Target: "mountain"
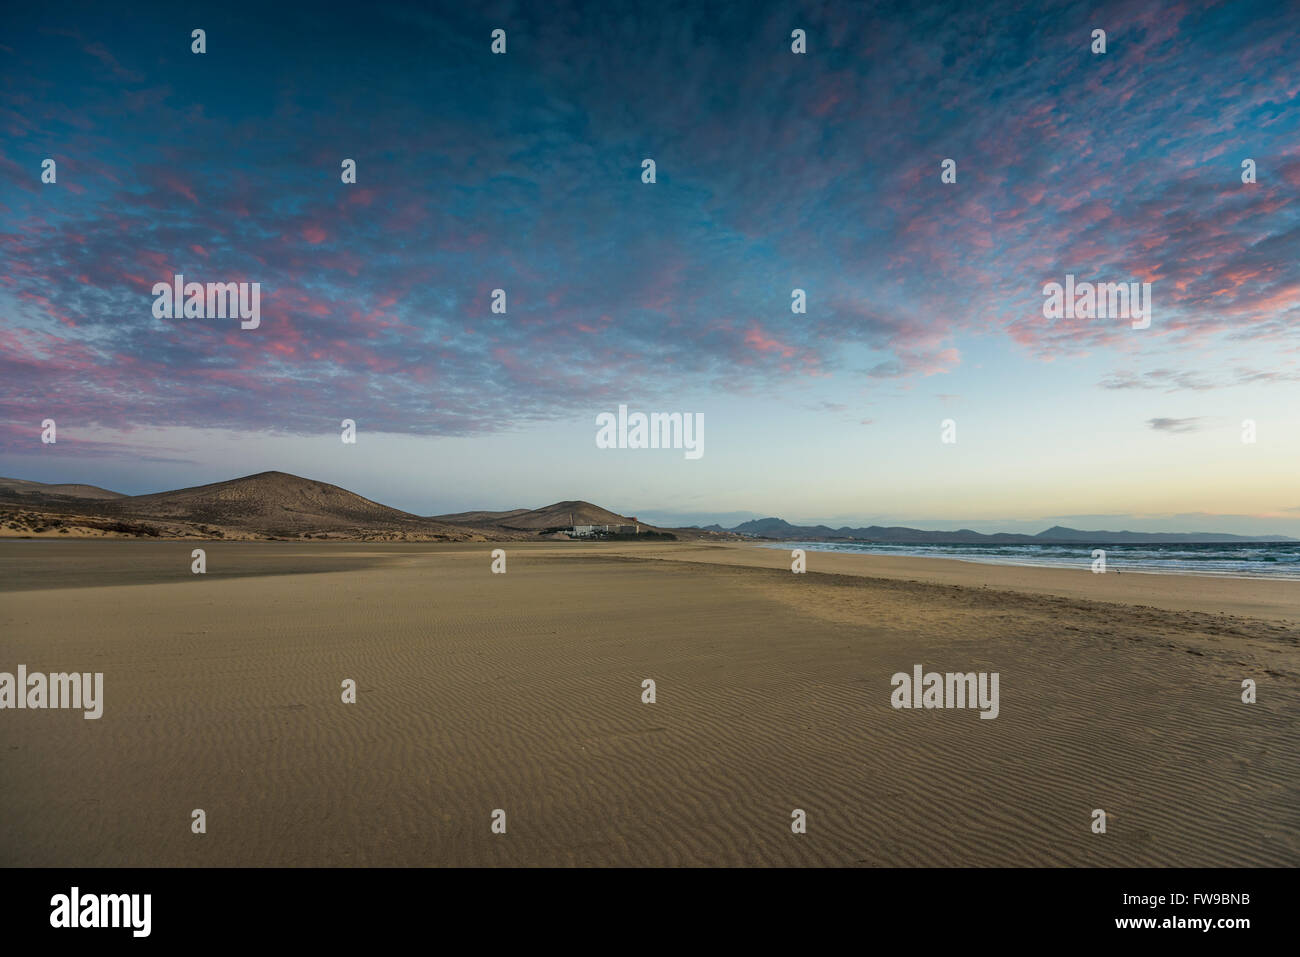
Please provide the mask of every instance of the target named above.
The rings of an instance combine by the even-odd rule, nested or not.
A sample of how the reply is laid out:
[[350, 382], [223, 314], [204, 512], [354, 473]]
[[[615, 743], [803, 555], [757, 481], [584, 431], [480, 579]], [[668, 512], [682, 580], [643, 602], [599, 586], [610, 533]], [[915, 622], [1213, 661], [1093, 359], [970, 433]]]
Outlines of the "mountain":
[[193, 522], [226, 523], [259, 527], [278, 526], [288, 528], [325, 525], [414, 524], [427, 521], [411, 514], [379, 504], [336, 486], [277, 471], [270, 471], [222, 482], [172, 491], [134, 496], [118, 504], [134, 513], [148, 514], [152, 518]]
[[903, 527], [831, 528], [825, 525], [798, 526], [777, 518], [766, 518], [742, 523], [729, 530], [742, 535], [781, 540], [840, 540], [885, 543], [941, 544], [962, 543], [1007, 544], [1056, 544], [1077, 543], [1100, 544], [1145, 543], [1208, 543], [1298, 540], [1284, 535], [1243, 536], [1220, 533], [1161, 533], [1085, 531], [1055, 526], [1035, 535], [1008, 533], [981, 533], [968, 529], [952, 531], [929, 531]]
[[530, 509], [521, 508], [503, 511], [471, 511], [446, 515], [432, 516], [433, 520], [463, 525], [476, 524], [489, 524], [494, 525], [511, 517], [527, 513]]
[[[453, 515], [422, 517], [377, 503], [335, 485], [277, 471], [269, 471], [216, 483], [132, 497], [86, 485], [47, 485], [15, 479], [0, 479], [0, 535], [130, 536], [169, 538], [280, 539], [338, 539], [380, 541], [493, 541], [531, 540], [571, 525], [629, 525], [637, 521], [584, 501], [563, 501], [543, 508], [461, 512]], [[731, 532], [712, 533], [686, 529], [681, 537], [700, 539], [735, 539]], [[642, 534], [655, 534], [662, 541], [679, 535], [641, 523]]]
[[879, 542], [942, 543], [983, 542], [990, 543], [1009, 543], [1035, 540], [1030, 536], [1005, 533], [985, 534], [966, 529], [955, 531], [928, 531], [902, 527], [831, 528], [825, 525], [796, 526], [775, 517], [742, 523], [730, 531], [745, 535], [786, 540], [843, 540]]
[[334, 485], [274, 470], [225, 481], [176, 490], [132, 496], [85, 484], [50, 484], [0, 477], [0, 535], [137, 536], [172, 538], [283, 539], [336, 539], [378, 541], [487, 541], [536, 540], [539, 536], [564, 537], [558, 530], [575, 525], [640, 525], [641, 533], [666, 538], [721, 541], [748, 538], [896, 543], [1083, 544], [1297, 541], [1281, 535], [1249, 537], [1219, 533], [1162, 533], [1083, 531], [1056, 525], [1036, 535], [976, 532], [972, 530], [930, 531], [904, 527], [832, 528], [826, 525], [800, 526], [772, 517], [745, 521], [728, 530], [715, 525], [704, 528], [662, 529], [577, 499], [532, 509], [483, 510], [424, 517], [383, 505]]
[[1101, 542], [1114, 544], [1125, 543], [1213, 543], [1259, 541], [1294, 541], [1295, 539], [1280, 535], [1260, 536], [1242, 536], [1224, 533], [1197, 532], [1183, 533], [1155, 533], [1124, 531], [1082, 531], [1060, 526], [1055, 526], [1038, 534], [1034, 538], [1062, 542]]
[[[436, 516], [434, 520], [445, 521], [458, 520], [477, 525], [491, 525], [516, 530], [539, 531], [579, 525], [632, 524], [634, 519], [614, 513], [584, 501], [565, 501], [535, 509], [517, 509], [503, 512], [463, 513], [453, 516]], [[476, 515], [486, 516], [483, 518], [469, 518]]]
[[[164, 492], [132, 496], [109, 493], [79, 497], [32, 493], [20, 479], [0, 487], [0, 529], [9, 534], [127, 535], [157, 537], [195, 537], [241, 539], [345, 538], [378, 541], [485, 540], [480, 531], [418, 516], [376, 503], [339, 487], [282, 472], [270, 471], [217, 483]], [[105, 492], [89, 486], [63, 486]]]
[[126, 498], [124, 494], [90, 485], [70, 484], [49, 484], [32, 481], [0, 477], [0, 492], [7, 492], [24, 496], [88, 499], [111, 499]]
[[635, 523], [634, 517], [623, 516], [584, 501], [563, 501], [515, 516], [503, 522], [503, 526], [510, 528], [536, 530], [577, 525], [626, 525]]
[[641, 522], [634, 517], [619, 514], [585, 501], [569, 500], [536, 509], [517, 509], [505, 511], [465, 512], [433, 517], [435, 521], [451, 522], [479, 529], [485, 532], [520, 535], [538, 535], [578, 525], [639, 525], [641, 535], [653, 534], [662, 537], [697, 539], [734, 540], [739, 536], [721, 529], [714, 531], [693, 528], [667, 529]]

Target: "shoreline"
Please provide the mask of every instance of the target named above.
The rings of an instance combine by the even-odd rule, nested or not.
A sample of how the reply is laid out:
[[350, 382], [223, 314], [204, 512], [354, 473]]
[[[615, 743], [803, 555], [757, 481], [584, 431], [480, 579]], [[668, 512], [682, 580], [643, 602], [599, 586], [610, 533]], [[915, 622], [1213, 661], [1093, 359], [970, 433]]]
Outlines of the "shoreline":
[[[1084, 600], [1214, 614], [1300, 622], [1300, 585], [1289, 579], [1203, 575], [1123, 573], [1092, 574], [1091, 569], [985, 563], [948, 558], [817, 551], [807, 557], [807, 575], [820, 572], [858, 577], [916, 581], [1036, 595], [1049, 595]], [[676, 560], [790, 569], [789, 551], [748, 543], [706, 544], [682, 543]], [[638, 550], [645, 554], [664, 551], [651, 546]]]
[[[948, 560], [984, 565], [1090, 571], [1090, 558], [1074, 564], [1025, 561], [1021, 562], [965, 557], [954, 555], [910, 555], [897, 552], [877, 552], [841, 550], [836, 548], [817, 548], [816, 545], [825, 543], [790, 541], [789, 546], [825, 554], [860, 555], [864, 556]], [[1300, 584], [1300, 571], [1293, 575], [1275, 574], [1233, 574], [1221, 570], [1207, 571], [1166, 567], [1138, 568], [1125, 566], [1121, 569], [1116, 561], [1110, 561], [1111, 570], [1103, 574], [1187, 575], [1238, 580], [1259, 580], [1292, 582]], [[785, 543], [759, 544], [754, 546], [778, 551], [789, 551]], [[1106, 548], [1116, 547], [1113, 543]]]
[[[791, 570], [788, 550], [745, 542], [586, 542], [562, 541], [468, 542], [276, 541], [184, 539], [41, 539], [32, 541], [61, 541], [60, 551], [43, 555], [36, 563], [9, 544], [18, 539], [0, 539], [0, 594], [33, 589], [159, 584], [175, 580], [177, 562], [187, 571], [180, 581], [193, 581], [188, 572], [190, 550], [199, 546], [207, 551], [211, 577], [223, 577], [226, 571], [212, 558], [228, 550], [239, 557], [239, 577], [292, 574], [315, 574], [358, 569], [374, 563], [414, 561], [423, 555], [451, 554], [481, 557], [485, 564], [493, 548], [536, 558], [593, 558], [613, 555], [625, 559]], [[944, 557], [887, 555], [808, 550], [807, 575], [829, 574], [871, 579], [899, 580], [1183, 611], [1300, 623], [1300, 584], [1290, 579], [1199, 574], [1133, 572], [1094, 574], [1087, 568], [997, 564]], [[106, 567], [98, 581], [69, 574], [62, 557], [90, 557], [126, 541], [152, 559], [147, 563]], [[300, 561], [290, 567], [279, 567], [288, 549]]]

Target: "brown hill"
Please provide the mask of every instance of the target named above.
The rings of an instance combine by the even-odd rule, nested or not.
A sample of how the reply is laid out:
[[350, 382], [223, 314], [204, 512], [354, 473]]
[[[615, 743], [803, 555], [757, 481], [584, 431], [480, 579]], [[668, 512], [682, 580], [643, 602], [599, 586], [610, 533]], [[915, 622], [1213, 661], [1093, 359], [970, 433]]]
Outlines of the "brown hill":
[[[433, 520], [448, 522], [457, 521], [478, 526], [490, 526], [521, 531], [539, 531], [579, 525], [630, 524], [633, 520], [586, 502], [570, 500], [535, 509], [518, 509], [502, 512], [473, 512], [436, 516]], [[484, 516], [473, 519], [469, 516]]]
[[90, 485], [76, 484], [49, 484], [32, 481], [0, 477], [0, 493], [11, 493], [4, 497], [23, 496], [51, 496], [70, 498], [101, 500], [126, 498], [125, 494]]
[[548, 528], [578, 525], [632, 524], [633, 519], [583, 501], [563, 501], [516, 516], [503, 523], [507, 527], [538, 530]]
[[177, 490], [130, 497], [120, 504], [126, 510], [156, 518], [203, 522], [265, 525], [270, 524], [298, 525], [391, 523], [398, 524], [427, 522], [417, 516], [379, 504], [336, 486], [277, 471], [270, 471], [222, 482]]
[[286, 473], [272, 471], [212, 484], [164, 492], [107, 499], [74, 498], [0, 491], [4, 504], [0, 504], [0, 531], [6, 534], [122, 535], [168, 537], [264, 538], [339, 538], [388, 541], [451, 540], [484, 539], [482, 531], [434, 521], [376, 503], [339, 487]]
[[503, 511], [486, 511], [482, 510], [433, 516], [432, 520], [453, 524], [466, 525], [495, 525], [509, 518], [530, 512], [526, 507]]
[[[226, 481], [171, 491], [129, 496], [86, 485], [48, 485], [12, 479], [0, 480], [0, 536], [143, 536], [167, 538], [286, 539], [345, 539], [375, 541], [436, 541], [535, 540], [549, 531], [576, 525], [629, 525], [636, 520], [583, 501], [565, 501], [541, 508], [466, 512], [425, 518], [374, 502], [337, 486], [278, 471], [269, 471]], [[710, 538], [714, 534], [686, 528], [659, 537]], [[668, 531], [641, 523], [642, 534]], [[82, 490], [74, 496], [68, 490]]]

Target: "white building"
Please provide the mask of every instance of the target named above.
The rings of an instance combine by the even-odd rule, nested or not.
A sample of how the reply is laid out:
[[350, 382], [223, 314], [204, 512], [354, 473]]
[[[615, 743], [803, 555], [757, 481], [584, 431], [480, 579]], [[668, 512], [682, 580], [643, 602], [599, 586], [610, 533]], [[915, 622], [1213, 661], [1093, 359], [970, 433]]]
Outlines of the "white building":
[[639, 534], [639, 523], [634, 524], [574, 525], [568, 532], [573, 537], [597, 537], [602, 535], [623, 534]]

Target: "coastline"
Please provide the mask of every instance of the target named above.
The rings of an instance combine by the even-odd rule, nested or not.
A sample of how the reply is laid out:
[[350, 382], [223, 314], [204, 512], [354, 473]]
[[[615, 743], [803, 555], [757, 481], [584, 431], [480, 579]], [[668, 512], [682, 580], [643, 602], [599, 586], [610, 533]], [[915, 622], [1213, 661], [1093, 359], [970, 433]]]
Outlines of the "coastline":
[[[963, 561], [949, 558], [859, 554], [816, 551], [807, 555], [807, 574], [825, 574], [912, 581], [1161, 608], [1172, 611], [1190, 611], [1300, 623], [1300, 583], [1286, 579], [1132, 572], [1095, 574], [1085, 567], [1076, 569]], [[790, 551], [754, 544], [681, 543], [670, 554], [665, 546], [639, 546], [635, 554], [692, 562], [732, 564], [790, 571]]]
[[[1080, 569], [1092, 570], [1091, 545], [1076, 560], [1012, 560], [994, 553], [965, 555], [959, 548], [954, 548], [951, 554], [907, 554], [900, 550], [886, 551], [869, 551], [869, 543], [863, 548], [843, 548], [839, 543], [791, 541], [785, 542], [765, 542], [759, 546], [781, 551], [796, 548], [825, 553], [871, 555], [884, 557], [949, 559], [968, 563], [1037, 568]], [[1139, 547], [1132, 544], [1114, 544], [1097, 545], [1107, 551], [1109, 564], [1106, 574], [1167, 574], [1250, 580], [1255, 579], [1300, 582], [1300, 563], [1256, 563], [1262, 571], [1246, 574], [1233, 572], [1219, 568], [1198, 568], [1190, 564], [1179, 566], [1154, 561], [1142, 566], [1134, 562], [1125, 549]], [[1265, 573], [1262, 568], [1284, 568], [1282, 573]], [[1263, 543], [1244, 543], [1265, 546], [1275, 543]], [[893, 546], [898, 550], [907, 546]]]

